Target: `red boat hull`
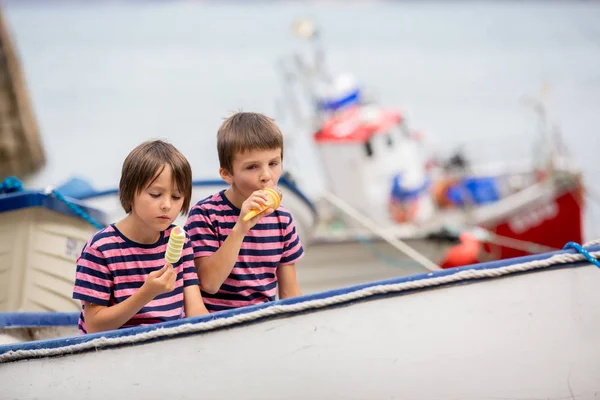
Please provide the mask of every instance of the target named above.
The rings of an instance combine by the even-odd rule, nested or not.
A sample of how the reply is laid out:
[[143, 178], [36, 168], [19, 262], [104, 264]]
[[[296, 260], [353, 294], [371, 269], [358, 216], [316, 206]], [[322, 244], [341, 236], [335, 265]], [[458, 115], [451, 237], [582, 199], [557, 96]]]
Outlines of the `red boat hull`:
[[[574, 185], [561, 192], [557, 192], [555, 198], [533, 204], [525, 209], [521, 210], [494, 224], [482, 226], [487, 230], [501, 237], [515, 239], [523, 242], [536, 244], [556, 249], [562, 249], [566, 243], [571, 241], [579, 243], [583, 242], [583, 214], [584, 210], [583, 187], [579, 180]], [[474, 251], [473, 242], [459, 244], [450, 249], [445, 258], [440, 264], [444, 269], [486, 261], [513, 258], [532, 254], [523, 250], [492, 243], [484, 243], [480, 246], [479, 251]]]
[[[577, 184], [569, 190], [559, 194], [552, 200], [535, 206], [511, 216], [505, 221], [487, 228], [498, 235], [520, 240], [526, 242], [534, 243], [561, 250], [567, 242], [572, 241], [579, 243], [583, 242], [583, 213], [584, 209], [582, 184], [578, 181]], [[494, 255], [498, 259], [503, 259], [523, 256], [531, 254], [521, 250], [486, 243], [487, 251]]]

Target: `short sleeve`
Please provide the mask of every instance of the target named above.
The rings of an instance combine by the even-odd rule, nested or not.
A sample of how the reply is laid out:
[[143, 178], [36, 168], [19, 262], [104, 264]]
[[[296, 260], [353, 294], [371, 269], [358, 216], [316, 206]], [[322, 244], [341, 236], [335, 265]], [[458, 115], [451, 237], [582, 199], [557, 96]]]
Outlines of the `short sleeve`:
[[112, 274], [108, 268], [106, 260], [102, 252], [88, 243], [83, 249], [77, 261], [73, 298], [99, 305], [108, 306], [110, 302], [113, 290], [113, 278]]
[[205, 257], [210, 256], [218, 250], [219, 246], [219, 239], [215, 228], [210, 218], [208, 211], [200, 205], [196, 205], [192, 209], [189, 214], [185, 227], [186, 231], [189, 235], [194, 258]]
[[198, 285], [200, 284], [194, 262], [194, 255], [189, 236], [184, 245], [182, 252], [181, 262], [183, 269], [183, 286], [186, 287], [187, 286]]
[[303, 257], [304, 251], [298, 235], [296, 231], [295, 225], [293, 219], [290, 214], [289, 221], [285, 228], [283, 233], [283, 237], [284, 247], [282, 257], [280, 261], [281, 265], [289, 264], [293, 264]]

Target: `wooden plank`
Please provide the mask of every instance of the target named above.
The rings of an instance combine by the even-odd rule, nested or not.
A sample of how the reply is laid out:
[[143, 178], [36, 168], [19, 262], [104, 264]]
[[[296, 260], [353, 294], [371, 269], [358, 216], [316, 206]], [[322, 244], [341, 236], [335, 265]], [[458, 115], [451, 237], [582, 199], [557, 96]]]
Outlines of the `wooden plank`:
[[[29, 261], [29, 269], [32, 274], [39, 272], [61, 279], [67, 282], [72, 286], [74, 283], [76, 270], [76, 262], [68, 259], [61, 259], [51, 255], [37, 252], [32, 255]], [[70, 291], [73, 289], [71, 286]]]
[[62, 279], [37, 271], [32, 274], [32, 279], [27, 287], [26, 298], [26, 304], [33, 302], [46, 308], [51, 311], [57, 311], [61, 312], [76, 311], [80, 310], [80, 302], [71, 298], [73, 287], [72, 283]]

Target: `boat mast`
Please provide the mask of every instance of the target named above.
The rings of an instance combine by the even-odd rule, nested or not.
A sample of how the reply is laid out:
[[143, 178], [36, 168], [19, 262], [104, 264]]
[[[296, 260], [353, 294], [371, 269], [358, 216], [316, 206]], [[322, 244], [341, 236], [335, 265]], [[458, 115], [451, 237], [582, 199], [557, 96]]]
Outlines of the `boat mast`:
[[556, 137], [557, 133], [548, 115], [547, 98], [549, 94], [549, 87], [546, 83], [542, 88], [540, 96], [533, 98], [527, 98], [526, 100], [531, 106], [538, 117], [538, 130], [540, 133], [540, 147], [535, 149], [536, 153], [541, 156], [539, 158], [543, 165], [540, 165], [544, 171], [547, 172], [549, 177], [553, 177], [556, 171], [557, 150], [556, 141]]

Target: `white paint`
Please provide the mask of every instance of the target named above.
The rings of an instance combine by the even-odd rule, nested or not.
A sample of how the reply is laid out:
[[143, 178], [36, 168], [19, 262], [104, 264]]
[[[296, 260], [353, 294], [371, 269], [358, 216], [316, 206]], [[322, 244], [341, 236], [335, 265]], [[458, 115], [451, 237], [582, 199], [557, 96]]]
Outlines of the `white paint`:
[[589, 266], [521, 275], [357, 303], [344, 307], [258, 323], [205, 334], [200, 334], [136, 346], [54, 358], [16, 362], [0, 366], [2, 393], [8, 398], [68, 398], [75, 393], [82, 398], [113, 398], [116, 392], [122, 398], [218, 398], [306, 399], [310, 398], [345, 399], [447, 399], [564, 398], [593, 399], [600, 390], [600, 341], [596, 338], [600, 328], [600, 298], [597, 294], [600, 272], [597, 267]]
[[556, 201], [550, 201], [548, 202], [544, 202], [540, 204], [535, 204], [529, 207], [525, 210], [510, 218], [509, 221], [509, 226], [512, 231], [517, 234], [520, 234], [524, 232], [540, 225], [546, 221], [554, 219], [559, 214], [559, 207]]
[[[369, 138], [372, 154], [367, 157], [366, 142], [321, 142], [317, 143], [329, 191], [357, 210], [382, 226], [389, 226], [394, 223], [388, 209], [393, 181], [396, 174], [402, 173], [408, 189], [420, 188], [427, 179], [425, 168], [425, 154], [419, 143], [402, 135], [400, 126], [394, 126], [387, 132], [380, 132], [373, 135]], [[429, 194], [424, 193], [418, 200], [419, 204], [419, 211], [415, 219], [421, 221], [430, 219], [434, 214], [433, 204]], [[355, 123], [356, 119], [350, 117], [349, 122]]]

